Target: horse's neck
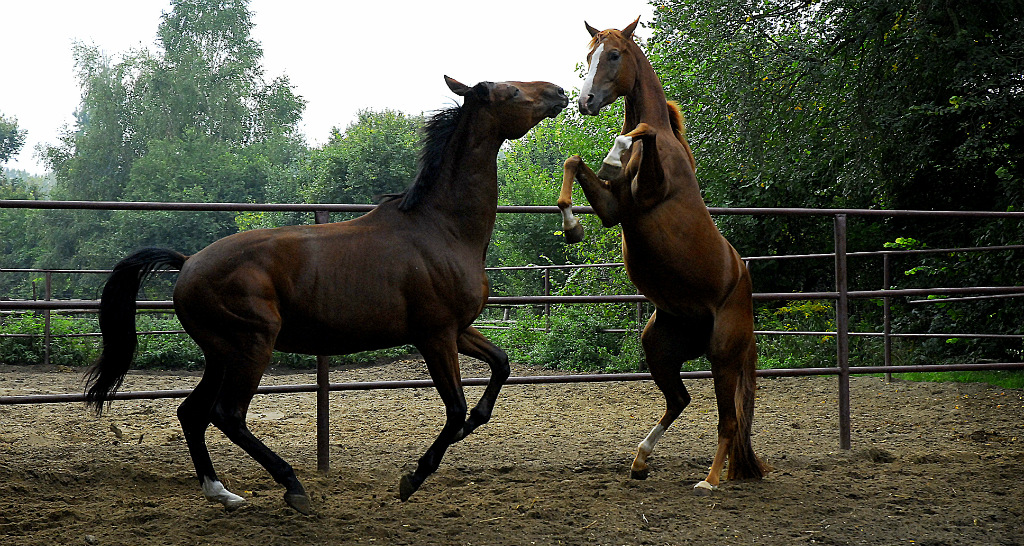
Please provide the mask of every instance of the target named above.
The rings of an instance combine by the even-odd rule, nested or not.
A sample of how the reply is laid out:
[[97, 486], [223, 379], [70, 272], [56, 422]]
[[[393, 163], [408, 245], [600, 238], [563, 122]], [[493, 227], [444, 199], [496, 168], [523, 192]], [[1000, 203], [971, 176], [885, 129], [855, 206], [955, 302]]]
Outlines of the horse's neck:
[[495, 220], [497, 201], [497, 154], [504, 140], [494, 137], [495, 132], [467, 122], [453, 136], [449, 144], [452, 148], [445, 158], [441, 171], [429, 198], [431, 208], [450, 224], [446, 229], [456, 231], [468, 242], [482, 240], [485, 246], [489, 241]]
[[625, 110], [623, 134], [633, 130], [638, 124], [642, 122], [659, 129], [667, 128], [671, 131], [671, 123], [667, 107], [667, 99], [660, 81], [649, 61], [637, 45], [633, 44], [632, 49], [637, 65], [637, 77], [631, 90], [625, 97]]

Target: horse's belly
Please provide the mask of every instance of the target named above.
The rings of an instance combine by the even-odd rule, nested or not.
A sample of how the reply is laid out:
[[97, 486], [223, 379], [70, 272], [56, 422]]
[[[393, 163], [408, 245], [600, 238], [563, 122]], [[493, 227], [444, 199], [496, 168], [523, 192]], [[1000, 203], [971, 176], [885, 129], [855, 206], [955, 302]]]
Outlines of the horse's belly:
[[311, 324], [305, 321], [284, 321], [275, 343], [275, 349], [284, 352], [319, 355], [339, 355], [398, 346], [409, 342], [404, 328], [394, 327], [379, 327], [369, 329], [352, 325], [340, 326], [331, 326], [319, 324]]

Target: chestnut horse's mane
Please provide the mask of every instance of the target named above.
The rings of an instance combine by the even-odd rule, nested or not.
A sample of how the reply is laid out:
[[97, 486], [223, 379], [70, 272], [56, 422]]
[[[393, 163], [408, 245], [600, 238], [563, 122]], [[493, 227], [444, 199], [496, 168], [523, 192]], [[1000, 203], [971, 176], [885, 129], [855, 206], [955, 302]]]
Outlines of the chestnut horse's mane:
[[696, 172], [696, 163], [691, 149], [686, 139], [686, 135], [685, 118], [675, 101], [666, 101], [671, 126], [676, 137], [683, 146], [686, 152], [692, 168]]

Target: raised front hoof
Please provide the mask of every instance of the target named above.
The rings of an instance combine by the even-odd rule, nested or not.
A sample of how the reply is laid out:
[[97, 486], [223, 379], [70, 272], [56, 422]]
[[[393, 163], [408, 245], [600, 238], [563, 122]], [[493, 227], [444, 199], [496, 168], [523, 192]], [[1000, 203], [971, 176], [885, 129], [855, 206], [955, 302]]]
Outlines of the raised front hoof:
[[402, 477], [400, 481], [400, 500], [403, 502], [407, 501], [418, 489], [422, 482], [422, 480], [418, 480], [414, 474], [407, 474]]
[[698, 496], [706, 496], [717, 490], [718, 486], [713, 485], [706, 481], [701, 481], [694, 486], [694, 494]]
[[647, 480], [650, 471], [648, 467], [641, 469], [630, 469], [630, 478], [636, 480]]
[[575, 244], [583, 241], [584, 237], [584, 230], [582, 224], [578, 224], [570, 229], [562, 231], [566, 244]]
[[304, 515], [311, 515], [314, 513], [308, 498], [306, 494], [302, 493], [284, 493], [284, 501], [292, 508]]

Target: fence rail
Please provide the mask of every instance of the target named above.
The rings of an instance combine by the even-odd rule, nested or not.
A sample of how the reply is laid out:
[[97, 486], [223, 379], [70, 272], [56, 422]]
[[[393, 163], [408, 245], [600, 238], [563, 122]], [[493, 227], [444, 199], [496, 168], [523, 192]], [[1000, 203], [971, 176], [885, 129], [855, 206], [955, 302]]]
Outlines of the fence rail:
[[[893, 297], [962, 296], [964, 300], [980, 297], [1014, 297], [1024, 293], [1024, 286], [994, 286], [917, 289], [890, 289], [889, 257], [898, 254], [1020, 249], [1016, 246], [847, 253], [846, 248], [846, 225], [849, 216], [878, 218], [917, 217], [1008, 218], [1024, 220], [1024, 213], [976, 211], [893, 211], [852, 209], [711, 208], [712, 215], [775, 215], [832, 217], [834, 226], [835, 249], [832, 253], [791, 256], [749, 257], [748, 261], [807, 258], [832, 258], [835, 262], [836, 290], [831, 292], [761, 293], [753, 295], [757, 301], [827, 299], [836, 301], [836, 332], [805, 332], [814, 335], [835, 335], [837, 342], [836, 367], [758, 370], [760, 376], [838, 375], [839, 381], [839, 410], [840, 448], [851, 448], [849, 378], [851, 374], [868, 374], [925, 371], [1024, 369], [1024, 362], [974, 363], [947, 365], [891, 366], [889, 341], [895, 337], [928, 336], [968, 337], [1024, 337], [988, 334], [909, 334], [891, 333], [889, 323], [889, 302]], [[330, 212], [367, 212], [373, 205], [215, 203], [95, 202], [0, 200], [0, 208], [102, 210], [235, 211], [293, 211], [314, 213], [317, 224], [327, 222]], [[318, 469], [326, 471], [328, 436], [327, 409], [329, 391], [364, 389], [420, 388], [433, 386], [430, 380], [345, 383], [330, 383], [327, 379], [327, 359], [319, 356], [316, 384], [260, 386], [259, 393], [317, 392]], [[641, 303], [647, 300], [641, 295], [608, 295], [560, 296], [547, 294], [543, 296], [497, 296], [489, 298], [488, 305], [628, 303]], [[884, 255], [885, 290], [849, 290], [847, 286], [847, 258], [869, 254]], [[850, 333], [848, 325], [849, 299], [882, 299], [885, 303], [885, 325], [882, 333]], [[52, 310], [95, 310], [99, 302], [89, 300], [51, 301], [50, 275], [59, 270], [19, 270], [1, 269], [0, 273], [33, 271], [45, 273], [47, 279], [45, 301], [0, 301], [0, 310], [43, 310], [47, 318]], [[880, 336], [885, 338], [885, 366], [849, 366], [849, 338], [853, 336]], [[567, 375], [509, 378], [509, 384], [649, 380], [650, 374], [617, 374]], [[0, 396], [0, 405], [82, 401], [82, 394], [49, 394], [44, 395]], [[117, 399], [140, 399], [182, 397], [188, 395], [188, 390], [119, 392]], [[557, 214], [559, 208], [552, 206], [498, 206], [498, 213], [532, 213]], [[139, 309], [169, 310], [174, 308], [171, 301], [139, 301]], [[510, 266], [502, 269], [556, 269], [570, 266]], [[707, 378], [711, 372], [682, 372], [683, 378]], [[487, 378], [466, 378], [465, 385], [486, 385]], [[591, 207], [573, 207], [577, 214], [593, 213]], [[82, 273], [103, 273], [99, 270], [70, 270]], [[803, 332], [763, 332], [777, 334], [799, 335]], [[585, 264], [588, 268], [619, 264]], [[545, 292], [549, 286], [546, 276]]]

